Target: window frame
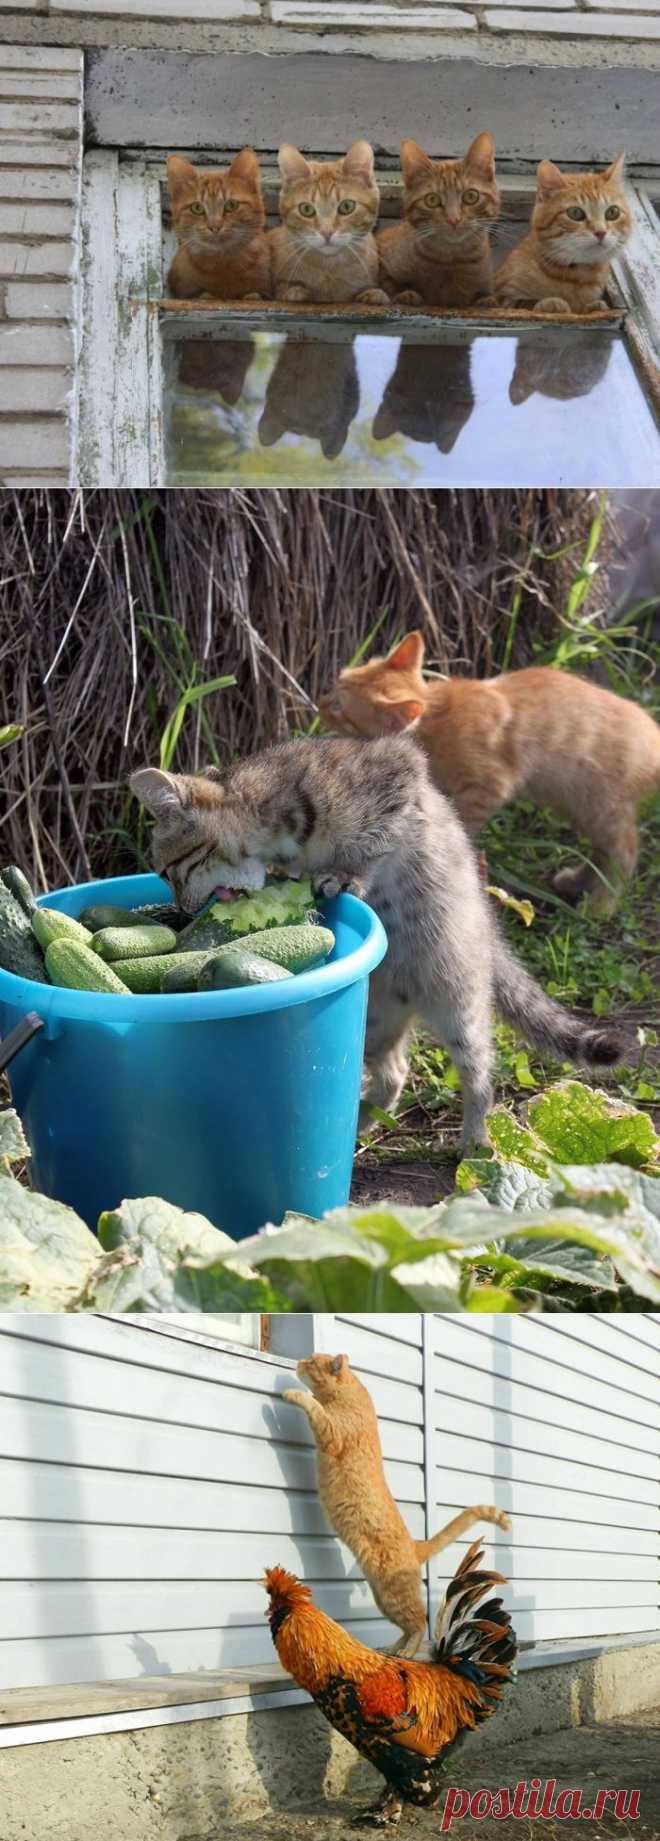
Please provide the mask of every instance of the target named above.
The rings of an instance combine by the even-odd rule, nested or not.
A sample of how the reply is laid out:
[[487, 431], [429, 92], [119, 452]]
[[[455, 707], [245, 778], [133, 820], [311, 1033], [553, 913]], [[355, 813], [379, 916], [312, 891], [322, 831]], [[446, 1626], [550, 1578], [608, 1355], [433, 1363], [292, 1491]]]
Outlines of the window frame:
[[[323, 325], [325, 337], [348, 329], [385, 336], [414, 329], [417, 342], [435, 342], [441, 326], [462, 340], [568, 326], [576, 338], [597, 328], [619, 333], [652, 416], [660, 432], [660, 214], [660, 172], [629, 179], [634, 223], [634, 261], [628, 248], [615, 264], [608, 307], [586, 316], [534, 316], [523, 309], [388, 309], [361, 304], [320, 307], [267, 302], [255, 304], [178, 303], [164, 296], [165, 174], [163, 156], [97, 147], [84, 156], [82, 192], [82, 284], [75, 478], [86, 486], [160, 486], [167, 485], [164, 420], [164, 347], [182, 330], [211, 337], [217, 326], [293, 333]], [[505, 200], [525, 224], [535, 189], [533, 173], [504, 174], [500, 181]], [[379, 174], [384, 217], [397, 215], [402, 182], [392, 169]], [[273, 212], [276, 190], [274, 156], [262, 158], [267, 208]]]

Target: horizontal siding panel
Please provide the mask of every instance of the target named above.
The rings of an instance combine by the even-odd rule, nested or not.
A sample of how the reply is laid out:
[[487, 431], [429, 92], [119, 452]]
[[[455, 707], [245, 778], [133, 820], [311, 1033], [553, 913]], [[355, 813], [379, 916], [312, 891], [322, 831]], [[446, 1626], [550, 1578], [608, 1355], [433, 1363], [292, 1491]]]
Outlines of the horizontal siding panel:
[[[333, 1338], [333, 1345], [336, 1352], [346, 1352], [352, 1364], [370, 1384], [373, 1376], [385, 1376], [389, 1378], [395, 1373], [398, 1380], [404, 1381], [421, 1390], [423, 1365], [421, 1347], [397, 1341], [394, 1346], [388, 1335], [345, 1321], [336, 1324], [336, 1334]], [[420, 1419], [421, 1415], [421, 1395], [420, 1391]]]
[[[549, 1321], [546, 1327], [556, 1329], [557, 1333], [581, 1345], [586, 1344], [608, 1358], [623, 1362], [634, 1370], [640, 1370], [643, 1376], [660, 1379], [660, 1330], [651, 1317], [645, 1318], [642, 1314], [630, 1313], [621, 1331], [608, 1315], [587, 1315], [579, 1317], [579, 1336], [575, 1338], [575, 1319], [570, 1317], [565, 1324], [559, 1318], [555, 1324]], [[650, 1324], [648, 1335], [644, 1335], [643, 1325]], [[634, 1375], [630, 1383], [635, 1388]]]
[[[328, 1526], [316, 1492], [269, 1490], [265, 1496], [256, 1482], [239, 1489], [222, 1483], [186, 1480], [184, 1488], [177, 1477], [143, 1477], [128, 1473], [0, 1460], [0, 1499], [6, 1516], [127, 1525], [147, 1530], [162, 1527], [214, 1529], [244, 1533], [262, 1526], [272, 1533], [324, 1534]], [[403, 1505], [404, 1518], [415, 1538], [424, 1538], [424, 1515], [422, 1503]]]
[[[257, 1477], [262, 1488], [314, 1489], [316, 1485], [316, 1460], [312, 1445], [280, 1445], [264, 1440], [249, 1441], [232, 1433], [203, 1431], [189, 1427], [163, 1426], [118, 1414], [98, 1414], [76, 1409], [63, 1410], [61, 1406], [4, 1399], [0, 1416], [0, 1454], [61, 1463], [136, 1471], [144, 1475], [157, 1474], [249, 1484]], [[423, 1475], [418, 1466], [394, 1462], [386, 1467], [391, 1491], [401, 1500], [423, 1500]]]
[[[219, 1350], [198, 1376], [145, 1368], [138, 1362], [72, 1351], [64, 1362], [61, 1348], [37, 1342], [28, 1345], [0, 1334], [0, 1395], [68, 1404], [106, 1412], [123, 1411], [177, 1426], [191, 1425], [217, 1431], [226, 1415], [226, 1387], [232, 1375], [231, 1428], [249, 1437], [266, 1436], [295, 1441], [305, 1423], [298, 1409], [280, 1400], [283, 1390], [297, 1383], [290, 1370], [257, 1361], [239, 1347], [231, 1355]], [[390, 1379], [375, 1380], [371, 1388], [379, 1416], [405, 1424], [422, 1423], [422, 1391]], [[2, 1404], [0, 1400], [0, 1440], [2, 1433]], [[173, 1342], [173, 1348], [185, 1348], [185, 1343]]]
[[593, 1523], [595, 1518], [616, 1519], [623, 1525], [633, 1528], [646, 1528], [657, 1534], [658, 1509], [649, 1503], [631, 1504], [624, 1499], [584, 1493], [546, 1484], [536, 1484], [498, 1479], [495, 1486], [492, 1476], [477, 1473], [440, 1471], [436, 1512], [447, 1520], [448, 1512], [476, 1502], [486, 1503], [496, 1499], [496, 1505], [513, 1514], [527, 1512], [557, 1519], [570, 1528], [574, 1520]]
[[[618, 1447], [624, 1455], [622, 1461], [638, 1467], [638, 1455], [643, 1457], [644, 1472], [648, 1462], [657, 1466], [660, 1435], [656, 1429], [584, 1405], [579, 1402], [553, 1395], [550, 1403], [547, 1394], [528, 1386], [517, 1386], [513, 1393], [509, 1382], [502, 1379], [494, 1390], [492, 1404], [479, 1397], [483, 1391], [478, 1381], [478, 1371], [445, 1361], [434, 1365], [442, 1381], [442, 1391], [436, 1392], [434, 1412], [436, 1428], [463, 1431], [466, 1436], [488, 1437], [498, 1442], [514, 1440], [521, 1448], [546, 1450], [549, 1415], [555, 1428], [561, 1428], [561, 1443], [568, 1456], [570, 1443], [583, 1435], [596, 1445], [605, 1440]], [[472, 1391], [477, 1397], [468, 1397], [461, 1385], [461, 1377], [472, 1378]]]
[[[660, 1404], [656, 1400], [625, 1394], [615, 1385], [608, 1385], [587, 1375], [579, 1376], [574, 1369], [535, 1352], [499, 1343], [490, 1351], [487, 1342], [456, 1326], [456, 1322], [448, 1318], [447, 1340], [450, 1346], [443, 1350], [441, 1358], [449, 1378], [458, 1379], [454, 1363], [461, 1364], [461, 1387], [469, 1390], [467, 1396], [525, 1412], [525, 1390], [527, 1386], [545, 1392], [548, 1397], [547, 1417], [552, 1415], [551, 1401], [558, 1397], [567, 1402], [580, 1402], [621, 1419], [624, 1424], [640, 1422], [658, 1432], [660, 1428]], [[437, 1383], [442, 1391], [443, 1384], [439, 1370]]]
[[484, 1474], [490, 1474], [494, 1479], [507, 1478], [544, 1484], [550, 1480], [554, 1489], [577, 1489], [597, 1495], [620, 1495], [628, 1501], [655, 1504], [660, 1510], [660, 1476], [656, 1464], [650, 1475], [626, 1474], [620, 1461], [608, 1467], [606, 1460], [609, 1448], [603, 1445], [601, 1465], [564, 1458], [563, 1444], [557, 1438], [552, 1456], [520, 1448], [516, 1445], [495, 1444], [475, 1438], [466, 1439], [443, 1431], [438, 1436], [436, 1446], [440, 1472], [465, 1469], [468, 1461]]
[[[591, 1378], [659, 1405], [656, 1378], [653, 1373], [626, 1360], [622, 1349], [619, 1354], [604, 1352], [597, 1318], [586, 1317], [587, 1325], [596, 1326], [596, 1332], [582, 1337], [581, 1318], [569, 1312], [567, 1322], [550, 1314], [545, 1315], [493, 1318], [486, 1335], [497, 1352], [497, 1366], [501, 1370], [510, 1351], [517, 1350], [567, 1367], [576, 1377], [575, 1390], [579, 1393], [583, 1378]], [[460, 1324], [464, 1335], [470, 1339], [484, 1337], [483, 1317], [480, 1324], [475, 1315], [474, 1324]], [[622, 1410], [629, 1410], [629, 1402], [625, 1401]]]
[[[222, 1669], [257, 1664], [276, 1659], [267, 1626], [263, 1626], [238, 1624], [225, 1632], [212, 1628], [179, 1631], [168, 1627], [157, 1631], [91, 1635], [86, 1637], [0, 1642], [0, 1688], [74, 1684], [87, 1681], [142, 1678], [167, 1672], [218, 1671]], [[383, 1622], [377, 1629], [377, 1647], [383, 1647], [395, 1641], [399, 1633], [393, 1626]], [[350, 1626], [351, 1634], [361, 1641], [372, 1642], [375, 1628], [359, 1620]], [[200, 1682], [200, 1697], [205, 1685]]]
[[[0, 1627], [6, 1640], [114, 1632], [150, 1631], [163, 1627], [196, 1630], [211, 1626], [220, 1629], [237, 1624], [256, 1624], [270, 1641], [265, 1619], [267, 1600], [264, 1588], [256, 1581], [235, 1581], [125, 1580], [94, 1582], [92, 1587], [69, 1581], [28, 1583], [10, 1581], [0, 1585]], [[376, 1631], [382, 1620], [367, 1585], [358, 1578], [344, 1581], [326, 1581], [313, 1586], [315, 1603], [332, 1617], [343, 1623], [358, 1620], [369, 1625], [374, 1643], [381, 1640]]]
[[322, 1314], [320, 1318], [321, 1326], [333, 1321], [339, 1331], [341, 1325], [354, 1326], [378, 1334], [383, 1334], [390, 1345], [405, 1342], [422, 1349], [422, 1318], [420, 1313], [408, 1313], [402, 1312], [395, 1315], [384, 1313], [381, 1317], [368, 1313], [358, 1313], [336, 1314], [332, 1320]]

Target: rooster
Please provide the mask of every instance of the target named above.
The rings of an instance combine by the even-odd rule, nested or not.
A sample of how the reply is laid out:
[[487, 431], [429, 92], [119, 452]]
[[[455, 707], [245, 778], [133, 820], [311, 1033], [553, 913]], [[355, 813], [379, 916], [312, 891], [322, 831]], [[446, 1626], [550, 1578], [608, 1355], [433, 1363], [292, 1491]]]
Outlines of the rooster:
[[406, 1802], [431, 1808], [441, 1800], [443, 1763], [449, 1751], [494, 1711], [505, 1687], [511, 1682], [517, 1647], [509, 1616], [498, 1597], [481, 1603], [493, 1585], [505, 1582], [499, 1573], [480, 1570], [485, 1555], [478, 1539], [469, 1548], [449, 1586], [437, 1619], [429, 1662], [390, 1657], [359, 1642], [313, 1604], [309, 1587], [279, 1566], [268, 1571], [263, 1582], [271, 1600], [267, 1614], [275, 1647], [283, 1667], [313, 1698], [327, 1719], [387, 1780], [382, 1799], [362, 1817], [369, 1826], [398, 1825]]

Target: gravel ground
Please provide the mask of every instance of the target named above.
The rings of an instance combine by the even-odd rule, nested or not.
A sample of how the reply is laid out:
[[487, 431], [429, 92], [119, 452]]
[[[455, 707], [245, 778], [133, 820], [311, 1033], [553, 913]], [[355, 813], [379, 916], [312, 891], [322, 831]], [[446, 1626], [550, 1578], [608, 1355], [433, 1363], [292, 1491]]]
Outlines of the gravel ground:
[[[610, 1813], [597, 1820], [581, 1816], [581, 1832], [587, 1836], [617, 1837], [622, 1841], [660, 1841], [660, 1708], [634, 1716], [529, 1739], [504, 1748], [497, 1763], [469, 1765], [469, 1752], [458, 1755], [454, 1774], [448, 1772], [447, 1784], [467, 1789], [471, 1795], [483, 1787], [494, 1793], [506, 1785], [512, 1796], [518, 1783], [540, 1777], [541, 1785], [556, 1779], [556, 1797], [564, 1790], [581, 1788], [583, 1809], [591, 1809], [598, 1789], [639, 1790], [639, 1817], [618, 1820]], [[343, 1841], [369, 1833], [356, 1822], [360, 1805], [345, 1798], [339, 1803], [293, 1810], [281, 1810], [223, 1830], [222, 1841], [230, 1834], [234, 1841]], [[456, 1841], [558, 1841], [568, 1833], [565, 1819], [475, 1819], [469, 1815], [453, 1821], [450, 1830], [442, 1829], [443, 1805], [436, 1811], [407, 1811], [401, 1832], [409, 1831], [416, 1841], [432, 1841], [443, 1832], [450, 1832]]]

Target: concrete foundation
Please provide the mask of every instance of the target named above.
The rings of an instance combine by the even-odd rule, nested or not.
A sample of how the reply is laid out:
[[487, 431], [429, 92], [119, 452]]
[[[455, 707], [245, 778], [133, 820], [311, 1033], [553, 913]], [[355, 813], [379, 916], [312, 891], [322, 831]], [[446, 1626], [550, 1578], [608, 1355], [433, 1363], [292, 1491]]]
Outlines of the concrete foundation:
[[[316, 1709], [306, 1704], [108, 1734], [55, 1739], [0, 1752], [1, 1841], [117, 1841], [218, 1841], [229, 1829], [266, 1815], [321, 1810], [341, 1797], [369, 1801], [379, 1789], [375, 1773], [332, 1731]], [[459, 1782], [482, 1759], [486, 1772], [504, 1760], [508, 1746], [513, 1770], [520, 1769], [520, 1748], [553, 1756], [552, 1734], [585, 1728], [585, 1736], [610, 1718], [620, 1722], [660, 1703], [660, 1642], [615, 1649], [555, 1666], [525, 1668], [496, 1718], [471, 1737], [460, 1757]]]

